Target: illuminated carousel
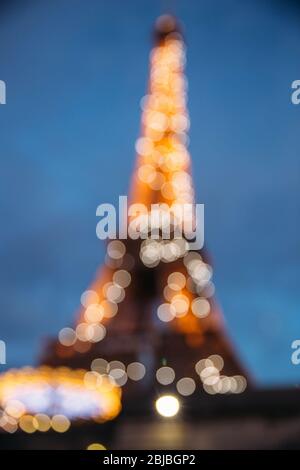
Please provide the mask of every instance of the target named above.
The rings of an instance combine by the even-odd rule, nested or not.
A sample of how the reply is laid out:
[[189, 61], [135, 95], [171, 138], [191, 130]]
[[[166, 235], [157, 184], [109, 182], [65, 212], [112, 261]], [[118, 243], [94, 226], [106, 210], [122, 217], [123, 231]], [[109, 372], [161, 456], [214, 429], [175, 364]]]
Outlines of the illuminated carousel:
[[28, 367], [17, 370], [10, 370], [0, 376], [0, 398], [1, 410], [0, 425], [4, 431], [10, 434], [15, 433], [31, 434], [36, 433], [65, 433], [70, 430], [71, 425], [76, 428], [92, 422], [102, 424], [113, 419], [119, 414], [121, 407], [121, 394], [120, 390], [109, 376], [97, 375], [81, 370], [72, 370], [66, 367], [54, 368], [43, 366], [35, 369]]

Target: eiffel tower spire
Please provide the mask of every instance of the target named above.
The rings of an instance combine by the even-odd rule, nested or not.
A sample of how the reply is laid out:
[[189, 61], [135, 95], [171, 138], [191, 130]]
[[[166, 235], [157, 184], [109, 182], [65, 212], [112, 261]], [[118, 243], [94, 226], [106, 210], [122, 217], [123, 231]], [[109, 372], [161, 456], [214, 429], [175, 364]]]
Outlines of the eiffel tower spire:
[[[186, 105], [187, 83], [184, 73], [185, 59], [185, 45], [179, 25], [173, 17], [163, 16], [157, 22], [155, 33], [155, 45], [150, 55], [150, 75], [147, 95], [141, 99], [142, 114], [141, 135], [136, 144], [137, 158], [130, 191], [130, 214], [126, 215], [128, 227], [127, 238], [120, 237], [107, 243], [105, 262], [91, 286], [81, 297], [82, 306], [73, 329], [65, 328], [60, 332], [59, 341], [50, 344], [41, 363], [91, 369], [98, 373], [110, 374], [123, 389], [123, 402], [129, 403], [142, 393], [164, 393], [167, 389], [188, 397], [198, 388], [210, 394], [242, 392], [246, 386], [245, 375], [225, 334], [223, 317], [214, 298], [214, 285], [212, 281], [212, 269], [205, 250], [190, 250], [186, 236], [165, 239], [161, 236], [165, 221], [172, 221], [172, 235], [178, 223], [176, 216], [170, 219], [175, 209], [186, 204], [194, 204], [195, 200], [188, 148], [189, 119]], [[159, 204], [159, 223], [148, 217], [152, 204]], [[144, 237], [135, 237], [137, 222], [139, 227], [143, 226]], [[183, 219], [191, 217], [193, 224], [197, 223], [193, 215], [183, 215]], [[154, 228], [157, 236], [153, 238], [148, 236]]]

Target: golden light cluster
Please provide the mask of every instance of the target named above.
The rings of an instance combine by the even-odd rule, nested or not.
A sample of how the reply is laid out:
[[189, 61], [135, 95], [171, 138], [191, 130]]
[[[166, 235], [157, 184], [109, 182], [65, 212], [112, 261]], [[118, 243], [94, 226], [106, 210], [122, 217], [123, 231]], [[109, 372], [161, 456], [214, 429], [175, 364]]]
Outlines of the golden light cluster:
[[[208, 264], [204, 262], [200, 254], [193, 251], [186, 254], [183, 261], [187, 271], [190, 277], [190, 281], [189, 283], [192, 292], [201, 293], [204, 287], [210, 282], [212, 275], [212, 267]], [[191, 286], [191, 279], [193, 281], [194, 287]]]
[[[227, 394], [231, 393], [235, 394], [239, 394], [244, 392], [247, 386], [246, 378], [240, 375], [228, 376], [221, 374], [221, 372], [224, 366], [224, 360], [220, 355], [214, 354], [205, 359], [201, 359], [196, 363], [195, 368], [196, 374], [200, 377], [204, 391], [212, 395], [215, 394]], [[164, 386], [168, 386], [174, 383], [175, 385], [176, 374], [175, 370], [169, 366], [163, 366], [156, 370], [156, 379], [158, 383]], [[197, 385], [195, 380], [191, 377], [183, 377], [176, 381], [176, 388], [179, 394], [183, 396], [188, 396], [194, 393]]]
[[188, 245], [187, 241], [183, 237], [178, 239], [166, 240], [159, 240], [149, 239], [145, 240], [141, 243], [140, 252], [140, 257], [144, 265], [151, 268], [157, 266], [161, 260], [163, 263], [169, 263], [174, 261], [182, 257], [187, 253], [188, 249]]
[[13, 433], [19, 429], [27, 433], [32, 433], [36, 431], [45, 432], [51, 430], [62, 433], [67, 431], [73, 421], [86, 420], [94, 420], [99, 423], [115, 418], [121, 410], [121, 393], [119, 387], [109, 378], [98, 374], [97, 380], [91, 381], [84, 370], [72, 370], [66, 367], [52, 368], [44, 366], [36, 369], [28, 367], [18, 370], [13, 369], [0, 375], [0, 428], [8, 432]]
[[98, 375], [102, 376], [107, 377], [110, 382], [111, 380], [120, 387], [124, 386], [129, 379], [133, 381], [138, 381], [143, 379], [146, 373], [146, 368], [142, 363], [138, 362], [134, 362], [130, 363], [126, 366], [123, 362], [118, 360], [114, 360], [109, 362], [102, 358], [97, 358], [92, 361], [91, 366], [91, 371], [90, 375], [93, 376], [93, 381]]
[[[167, 385], [171, 385], [175, 380], [175, 375], [176, 377], [175, 371], [172, 367], [164, 366], [159, 368], [156, 372], [156, 378], [158, 382], [162, 385], [166, 386]], [[184, 396], [188, 396], [194, 393], [196, 389], [196, 384], [193, 378], [189, 377], [183, 377], [177, 381], [176, 386], [178, 393]]]
[[[194, 252], [189, 252], [184, 258], [184, 263], [186, 267], [186, 273], [179, 271], [175, 271], [170, 273], [167, 279], [167, 285], [164, 287], [163, 294], [165, 301], [157, 309], [157, 316], [163, 322], [169, 322], [175, 319], [179, 320], [178, 325], [179, 329], [184, 331], [192, 325], [193, 329], [196, 324], [195, 320], [207, 317], [211, 311], [211, 306], [208, 299], [212, 293], [204, 289], [208, 283], [212, 284], [210, 280], [211, 272], [207, 264], [203, 262], [201, 256]], [[195, 282], [189, 275], [193, 268], [193, 273], [196, 272], [201, 279], [202, 286], [199, 297], [195, 297]], [[180, 320], [187, 316], [187, 321], [181, 324]]]
[[189, 119], [186, 107], [186, 98], [187, 82], [184, 74], [185, 56], [185, 47], [179, 34], [171, 33], [164, 38], [152, 51], [150, 57], [150, 72], [149, 93], [141, 99], [143, 132], [141, 136], [136, 143], [136, 149], [138, 157], [134, 192], [136, 200], [147, 204], [153, 202], [153, 191], [156, 195], [156, 200], [165, 204], [172, 213], [174, 207], [194, 202], [194, 191], [191, 176], [189, 172], [190, 158], [187, 148], [188, 140], [187, 133], [189, 129]]
[[239, 394], [245, 391], [247, 384], [246, 378], [240, 375], [230, 376], [222, 375], [221, 370], [223, 369], [224, 363], [223, 358], [218, 355], [212, 355], [205, 359], [201, 359], [195, 366], [196, 373], [199, 375], [203, 385], [204, 390], [208, 393], [212, 395], [217, 394], [229, 394], [227, 393]]
[[[131, 275], [127, 270], [121, 269], [114, 272], [112, 281], [103, 284], [100, 294], [93, 290], [89, 290], [84, 292], [81, 297], [81, 302], [84, 308], [81, 318], [75, 329], [67, 327], [62, 329], [59, 333], [59, 340], [62, 345], [67, 347], [76, 346], [76, 341], [94, 343], [98, 342], [104, 339], [106, 335], [106, 328], [103, 323], [108, 319], [116, 315], [118, 311], [118, 304], [124, 300], [125, 296], [125, 289], [131, 284]], [[114, 257], [120, 251], [114, 249]], [[112, 242], [110, 242], [109, 247]]]

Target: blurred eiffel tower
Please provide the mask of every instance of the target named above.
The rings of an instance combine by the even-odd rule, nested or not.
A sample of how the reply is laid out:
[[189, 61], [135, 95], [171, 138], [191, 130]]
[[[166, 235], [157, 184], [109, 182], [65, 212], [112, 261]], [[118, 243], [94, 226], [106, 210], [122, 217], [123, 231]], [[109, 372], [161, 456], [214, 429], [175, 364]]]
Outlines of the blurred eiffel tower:
[[[150, 56], [150, 77], [148, 94], [141, 100], [142, 114], [142, 133], [136, 144], [137, 160], [132, 182], [130, 202], [131, 208], [142, 209], [140, 203], [149, 211], [152, 204], [160, 204], [160, 221], [156, 227], [160, 236], [155, 239], [132, 238], [137, 219], [141, 225], [147, 215], [129, 214], [127, 219], [130, 237], [113, 240], [108, 243], [105, 262], [90, 289], [82, 295], [82, 305], [74, 328], [65, 328], [60, 332], [59, 341], [49, 343], [41, 362], [51, 365], [66, 365], [76, 368], [80, 367], [111, 375], [123, 388], [123, 406], [137, 405], [136, 396], [159, 394], [168, 389], [186, 396], [192, 394], [197, 383], [209, 394], [242, 392], [246, 385], [245, 374], [225, 333], [222, 315], [213, 295], [212, 270], [205, 250], [190, 251], [186, 238], [162, 239], [161, 232], [164, 218], [175, 206], [194, 203], [194, 192], [190, 170], [190, 157], [187, 149], [189, 121], [186, 106], [186, 80], [184, 75], [185, 49], [181, 28], [172, 16], [162, 16], [157, 22], [155, 32], [155, 45]], [[146, 230], [154, 229], [152, 219]], [[173, 230], [176, 223], [173, 219]]]

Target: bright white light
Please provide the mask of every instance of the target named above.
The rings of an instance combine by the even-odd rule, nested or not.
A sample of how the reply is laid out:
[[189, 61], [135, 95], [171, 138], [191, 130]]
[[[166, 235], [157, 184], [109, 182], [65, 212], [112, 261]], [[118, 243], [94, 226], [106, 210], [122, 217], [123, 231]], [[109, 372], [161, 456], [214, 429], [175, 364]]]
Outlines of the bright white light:
[[156, 400], [155, 405], [157, 411], [161, 416], [166, 417], [171, 417], [175, 416], [178, 412], [180, 407], [180, 404], [178, 400], [175, 396], [169, 395], [165, 395], [163, 396], [162, 396]]

